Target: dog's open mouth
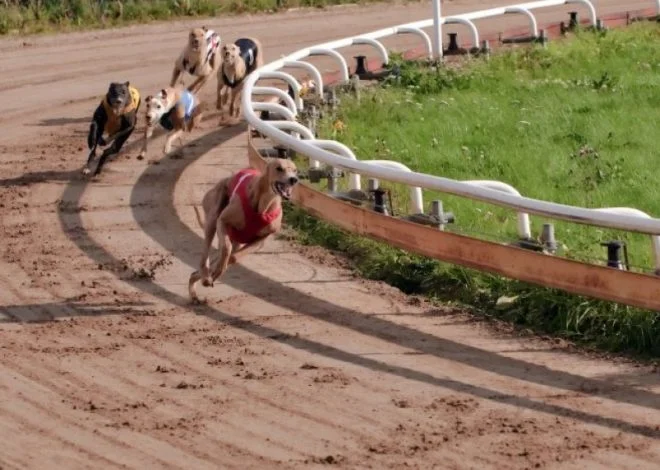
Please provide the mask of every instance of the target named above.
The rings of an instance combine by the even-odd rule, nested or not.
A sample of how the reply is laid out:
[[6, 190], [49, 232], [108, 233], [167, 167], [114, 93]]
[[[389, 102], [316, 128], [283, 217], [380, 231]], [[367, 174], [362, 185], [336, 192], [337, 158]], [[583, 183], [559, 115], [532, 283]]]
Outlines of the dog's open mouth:
[[289, 200], [291, 197], [293, 189], [293, 185], [286, 183], [280, 182], [276, 182], [275, 181], [274, 186], [276, 193], [280, 195], [283, 199]]

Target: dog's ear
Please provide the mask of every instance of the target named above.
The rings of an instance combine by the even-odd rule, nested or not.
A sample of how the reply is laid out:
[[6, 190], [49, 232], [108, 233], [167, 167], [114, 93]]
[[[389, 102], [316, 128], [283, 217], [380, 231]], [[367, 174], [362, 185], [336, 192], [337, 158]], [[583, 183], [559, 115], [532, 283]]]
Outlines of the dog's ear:
[[146, 95], [145, 102], [148, 103], [149, 103], [153, 97], [151, 96], [153, 95], [148, 95], [147, 97]]
[[206, 32], [208, 31], [208, 30], [207, 26], [202, 26], [202, 27], [201, 29]]
[[162, 97], [165, 99], [167, 98], [167, 91], [164, 89], [162, 89], [161, 92]]
[[130, 82], [128, 81], [127, 81], [123, 84], [128, 88], [130, 86]]

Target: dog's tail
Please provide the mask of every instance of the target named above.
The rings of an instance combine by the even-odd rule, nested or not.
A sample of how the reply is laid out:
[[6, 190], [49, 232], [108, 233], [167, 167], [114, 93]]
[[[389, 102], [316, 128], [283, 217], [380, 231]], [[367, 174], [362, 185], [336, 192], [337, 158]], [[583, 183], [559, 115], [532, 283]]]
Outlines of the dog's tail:
[[256, 68], [260, 68], [263, 66], [264, 62], [263, 48], [260, 40], [256, 38], [252, 37], [248, 38], [256, 44], [255, 70]]
[[195, 212], [198, 224], [199, 224], [200, 228], [204, 230], [205, 226], [204, 221], [203, 223], [202, 217], [197, 206], [193, 205]]

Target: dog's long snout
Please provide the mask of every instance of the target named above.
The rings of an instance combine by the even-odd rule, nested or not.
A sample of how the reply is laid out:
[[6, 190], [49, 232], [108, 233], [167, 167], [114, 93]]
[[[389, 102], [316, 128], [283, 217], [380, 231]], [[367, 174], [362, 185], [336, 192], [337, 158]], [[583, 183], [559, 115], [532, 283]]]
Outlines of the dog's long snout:
[[294, 185], [299, 181], [297, 177], [293, 176], [289, 178], [289, 184], [293, 186]]

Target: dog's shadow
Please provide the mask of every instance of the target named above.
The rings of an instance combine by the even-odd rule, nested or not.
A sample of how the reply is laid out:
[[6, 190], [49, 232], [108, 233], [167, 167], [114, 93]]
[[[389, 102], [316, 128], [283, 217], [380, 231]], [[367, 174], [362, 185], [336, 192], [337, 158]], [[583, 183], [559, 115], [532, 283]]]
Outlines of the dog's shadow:
[[71, 117], [61, 117], [59, 118], [45, 119], [38, 122], [37, 126], [60, 126], [72, 124], [80, 124], [84, 123], [88, 124], [91, 123], [91, 117], [69, 118]]
[[54, 181], [63, 182], [67, 182], [81, 178], [82, 176], [80, 170], [69, 170], [63, 171], [47, 170], [27, 173], [17, 177], [2, 179], [0, 179], [0, 187], [21, 186], [25, 186], [37, 183], [50, 182]]

